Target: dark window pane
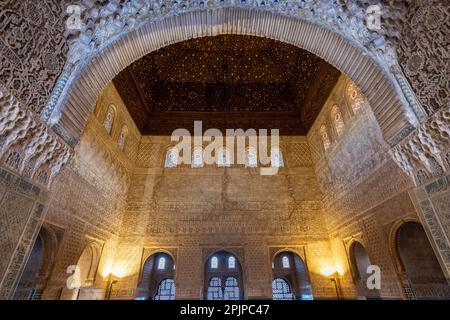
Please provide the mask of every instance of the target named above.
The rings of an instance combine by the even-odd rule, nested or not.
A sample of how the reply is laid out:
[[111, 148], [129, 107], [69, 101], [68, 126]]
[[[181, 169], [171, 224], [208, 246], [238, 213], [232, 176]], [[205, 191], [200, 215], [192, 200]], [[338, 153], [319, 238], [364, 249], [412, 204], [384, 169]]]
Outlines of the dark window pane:
[[273, 300], [294, 300], [294, 296], [288, 283], [284, 280], [280, 278], [278, 278], [273, 281], [272, 285], [273, 295]]
[[175, 284], [173, 280], [171, 279], [167, 279], [162, 281], [159, 285], [157, 290], [157, 294], [155, 295], [154, 300], [175, 300]]

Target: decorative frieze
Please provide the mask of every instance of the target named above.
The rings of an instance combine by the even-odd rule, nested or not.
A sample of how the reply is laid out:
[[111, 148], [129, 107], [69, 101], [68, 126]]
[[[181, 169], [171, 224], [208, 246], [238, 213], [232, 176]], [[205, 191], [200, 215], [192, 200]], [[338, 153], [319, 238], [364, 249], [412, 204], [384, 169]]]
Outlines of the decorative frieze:
[[5, 166], [26, 178], [33, 180], [39, 184], [48, 187], [71, 157], [72, 151], [70, 147], [58, 137], [29, 110], [21, 107], [19, 101], [4, 88], [0, 86], [0, 160]]
[[63, 70], [67, 57], [68, 47], [66, 38], [64, 34], [65, 24], [61, 14], [65, 9], [65, 5], [74, 0], [63, 0], [59, 1], [49, 0], [36, 1], [32, 0], [3, 0], [0, 5], [0, 28], [1, 32], [0, 43], [0, 68], [1, 72], [0, 83], [10, 90], [12, 95], [16, 98], [25, 106], [38, 114], [42, 111], [52, 94], [53, 89], [56, 93], [55, 83]]
[[[385, 43], [386, 32], [379, 21], [379, 26], [375, 25], [378, 21], [368, 25], [368, 14], [376, 19], [378, 13], [367, 9], [366, 1], [355, 1], [348, 3], [339, 3], [323, 1], [262, 1], [258, 2], [252, 1], [218, 0], [196, 1], [174, 1], [169, 4], [164, 1], [154, 1], [150, 3], [143, 1], [129, 1], [125, 4], [118, 0], [105, 3], [89, 1], [80, 1], [80, 15], [72, 12], [70, 18], [80, 18], [79, 23], [74, 23], [72, 27], [67, 30], [70, 46], [70, 55], [71, 63], [76, 64], [88, 53], [99, 49], [110, 39], [121, 33], [138, 27], [150, 19], [160, 18], [196, 10], [213, 9], [232, 7], [255, 9], [276, 12], [303, 19], [310, 22], [332, 28], [355, 41], [359, 44], [368, 48], [373, 48], [376, 43]], [[379, 7], [380, 13], [383, 8], [383, 13], [391, 18], [397, 18], [402, 14], [402, 10], [398, 10], [395, 6], [387, 4], [384, 8]]]

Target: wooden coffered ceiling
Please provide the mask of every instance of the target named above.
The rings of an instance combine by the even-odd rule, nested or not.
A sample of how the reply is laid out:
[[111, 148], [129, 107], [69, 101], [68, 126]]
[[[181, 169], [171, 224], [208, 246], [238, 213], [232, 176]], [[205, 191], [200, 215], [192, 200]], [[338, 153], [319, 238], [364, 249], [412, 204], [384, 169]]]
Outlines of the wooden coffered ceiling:
[[250, 36], [222, 35], [222, 36], [198, 38], [165, 47], [146, 56], [131, 65], [117, 76], [113, 81], [141, 133], [147, 135], [168, 135], [177, 128], [185, 128], [192, 130], [194, 120], [203, 120], [203, 128], [217, 128], [223, 130], [229, 128], [279, 129], [282, 135], [305, 135], [310, 128], [340, 76], [340, 72], [313, 54], [293, 46], [270, 39]]

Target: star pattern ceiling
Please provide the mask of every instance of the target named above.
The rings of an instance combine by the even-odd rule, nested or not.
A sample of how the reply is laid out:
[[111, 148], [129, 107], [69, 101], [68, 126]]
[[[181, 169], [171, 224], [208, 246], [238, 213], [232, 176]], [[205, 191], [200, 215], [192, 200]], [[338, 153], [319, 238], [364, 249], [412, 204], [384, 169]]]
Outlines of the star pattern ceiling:
[[[251, 120], [251, 125], [273, 128], [283, 123], [285, 133], [305, 134], [311, 124], [311, 119], [302, 122], [301, 116], [304, 101], [312, 101], [320, 106], [309, 107], [316, 117], [340, 74], [337, 70], [313, 54], [288, 44], [261, 37], [230, 35], [198, 38], [165, 47], [146, 56], [132, 64], [114, 79], [114, 83], [142, 134], [169, 134], [174, 129], [191, 119], [203, 120], [217, 127], [223, 126], [233, 128], [233, 119], [245, 127], [251, 126], [245, 123]], [[316, 87], [323, 81], [327, 86], [318, 91]], [[307, 99], [310, 92], [316, 92], [317, 97]]]

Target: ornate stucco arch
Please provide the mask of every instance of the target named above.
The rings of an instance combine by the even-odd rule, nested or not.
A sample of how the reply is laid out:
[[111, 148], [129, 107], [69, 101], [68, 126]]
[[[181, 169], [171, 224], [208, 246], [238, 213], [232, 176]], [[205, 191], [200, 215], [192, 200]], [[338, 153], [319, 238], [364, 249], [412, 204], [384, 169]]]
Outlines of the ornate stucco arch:
[[[331, 17], [328, 12], [322, 9], [330, 4], [306, 4], [317, 8], [306, 8], [294, 7], [287, 11], [288, 1], [284, 7], [275, 5], [265, 7], [253, 2], [241, 5], [228, 1], [223, 2], [211, 1], [187, 2], [191, 7], [185, 8], [178, 3], [164, 7], [160, 5], [150, 13], [146, 7], [147, 16], [137, 15], [138, 10], [117, 6], [113, 0], [104, 8], [90, 8], [83, 28], [72, 41], [68, 61], [64, 72], [58, 81], [51, 98], [41, 117], [51, 125], [55, 131], [71, 145], [75, 145], [84, 129], [88, 116], [94, 107], [99, 91], [121, 71], [135, 61], [153, 51], [165, 46], [193, 38], [226, 34], [250, 35], [270, 38], [294, 45], [311, 52], [325, 60], [350, 77], [359, 87], [370, 103], [385, 138], [391, 145], [395, 145], [417, 125], [417, 118], [389, 66], [374, 50], [369, 50], [365, 45], [372, 39], [363, 32], [364, 22], [352, 26], [363, 30], [360, 34], [345, 33], [345, 28], [350, 28], [354, 22], [342, 21], [338, 23], [335, 19], [342, 18], [338, 13]], [[102, 13], [106, 18], [100, 19], [91, 17]], [[139, 1], [134, 1], [135, 6], [140, 6]]]

